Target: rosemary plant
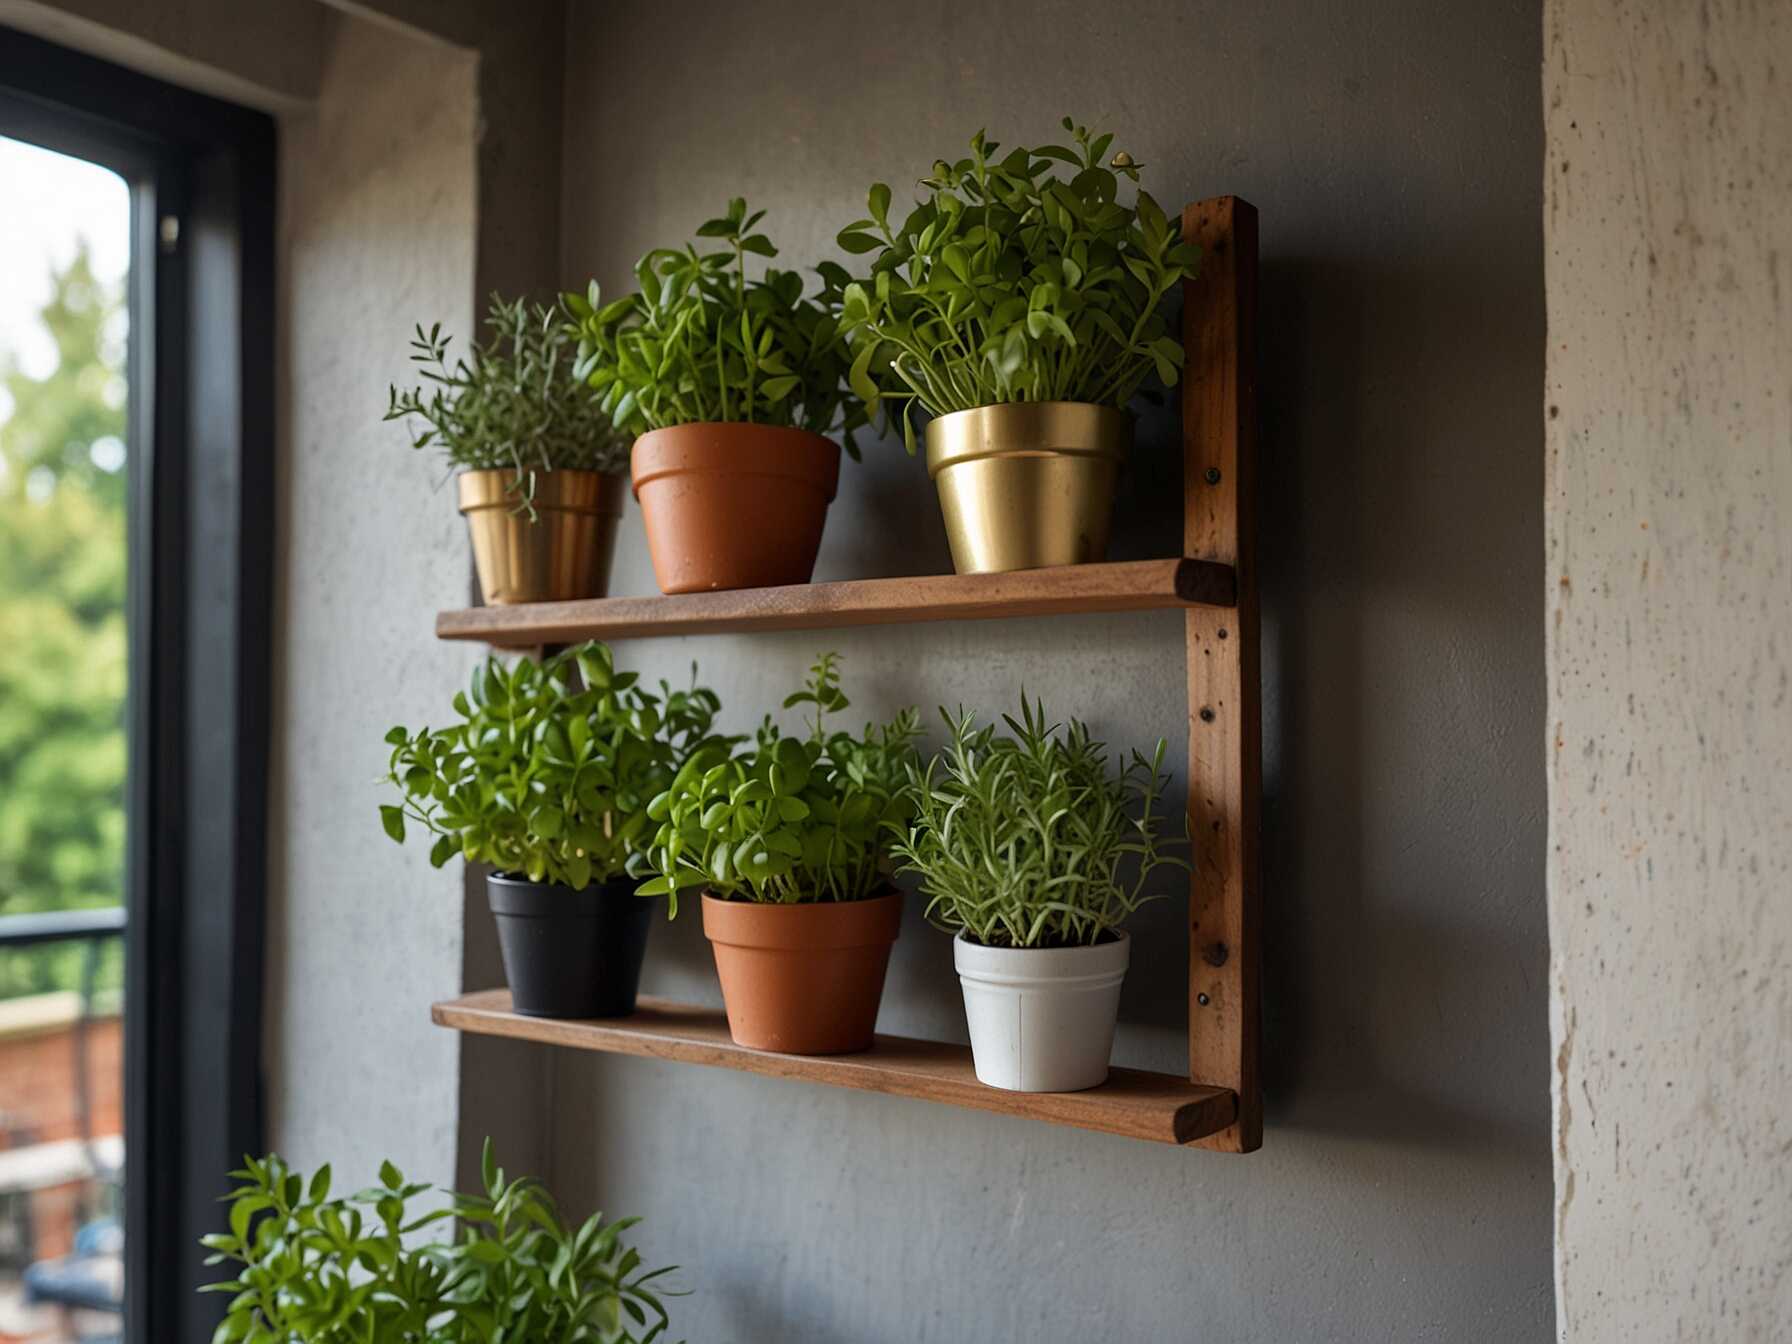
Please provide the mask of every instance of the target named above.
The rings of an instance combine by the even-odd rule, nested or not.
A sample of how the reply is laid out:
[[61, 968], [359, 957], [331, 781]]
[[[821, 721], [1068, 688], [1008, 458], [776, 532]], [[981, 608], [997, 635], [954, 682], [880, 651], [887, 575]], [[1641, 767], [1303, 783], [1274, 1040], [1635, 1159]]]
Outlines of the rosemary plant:
[[577, 344], [554, 309], [517, 300], [508, 304], [494, 294], [486, 321], [487, 341], [473, 344], [466, 356], [449, 360], [451, 338], [443, 335], [439, 324], [415, 330], [411, 358], [424, 385], [402, 390], [391, 386], [385, 420], [411, 420], [414, 449], [438, 448], [454, 470], [503, 470], [516, 474], [510, 487], [521, 509], [532, 513], [538, 471], [587, 470], [616, 474], [627, 469], [630, 436], [615, 427], [599, 395], [572, 379]]
[[[1042, 704], [1023, 700], [1021, 722], [1004, 715], [1008, 736], [989, 726], [976, 728], [971, 713], [945, 714], [951, 745], [924, 765], [909, 767], [913, 818], [891, 850], [902, 871], [918, 874], [930, 921], [987, 946], [1035, 948], [1096, 944], [1150, 898], [1145, 889], [1153, 872], [1163, 865], [1187, 866], [1163, 851], [1156, 809], [1167, 781], [1161, 766], [1166, 744], [1160, 739], [1150, 760], [1135, 750], [1124, 767], [1110, 773], [1104, 745], [1091, 739], [1086, 725], [1072, 718], [1064, 729], [1048, 724]], [[1138, 865], [1129, 879], [1121, 871], [1129, 860]]]

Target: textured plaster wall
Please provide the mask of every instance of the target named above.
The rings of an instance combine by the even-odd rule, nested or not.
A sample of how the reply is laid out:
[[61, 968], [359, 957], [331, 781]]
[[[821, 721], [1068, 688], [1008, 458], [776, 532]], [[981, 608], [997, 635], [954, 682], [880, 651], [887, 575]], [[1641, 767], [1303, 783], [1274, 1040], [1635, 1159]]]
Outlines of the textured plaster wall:
[[459, 876], [429, 868], [425, 846], [394, 847], [377, 825], [387, 728], [429, 720], [462, 684], [473, 653], [430, 640], [433, 611], [463, 602], [467, 572], [463, 528], [437, 463], [407, 449], [402, 427], [379, 424], [388, 382], [407, 379], [406, 344], [413, 321], [434, 317], [463, 334], [472, 322], [475, 248], [475, 57], [354, 18], [331, 17], [316, 112], [282, 122], [283, 321], [287, 428], [282, 444], [269, 929], [270, 1141], [297, 1162], [331, 1161], [358, 1180], [388, 1155], [420, 1175], [443, 1180], [454, 1171], [459, 1042], [429, 1024], [426, 1004], [459, 981], [462, 951]]
[[1554, 1053], [1558, 1313], [1563, 1337], [1579, 1344], [1636, 1340], [1782, 1340], [1792, 1335], [1792, 793], [1792, 92], [1792, 9], [1744, 0], [1660, 6], [1551, 0], [1546, 16], [1548, 384], [1548, 490], [1551, 1003]]
[[[1254, 4], [1052, 0], [885, 8], [791, 0], [739, 7], [618, 3], [572, 6], [567, 63], [563, 267], [568, 282], [596, 274], [613, 293], [648, 246], [679, 242], [732, 194], [746, 194], [795, 262], [826, 256], [874, 177], [906, 186], [984, 125], [1001, 141], [1053, 139], [1062, 113], [1117, 128], [1166, 203], [1237, 191], [1262, 209], [1262, 446], [1265, 662], [1265, 1149], [1247, 1158], [1189, 1152], [910, 1102], [657, 1062], [557, 1054], [552, 1085], [556, 1186], [575, 1207], [646, 1213], [646, 1253], [685, 1266], [675, 1330], [696, 1340], [916, 1340], [1543, 1341], [1552, 1321], [1544, 847], [1541, 455], [1543, 342], [1538, 5], [1521, 3]], [[1120, 745], [1167, 738], [1180, 777], [1187, 739], [1181, 623], [1144, 615], [628, 644], [624, 657], [651, 675], [682, 679], [696, 657], [742, 729], [780, 698], [818, 647], [842, 649], [855, 718], [909, 701], [1008, 708], [1023, 685]], [[844, 470], [817, 576], [943, 571], [950, 563], [925, 471], [890, 444]], [[1185, 895], [1141, 917], [1117, 1054], [1128, 1065], [1184, 1068]], [[948, 944], [910, 911], [883, 1004], [885, 1030], [964, 1038]], [[1174, 417], [1146, 417], [1115, 548], [1122, 557], [1172, 553], [1180, 533]], [[647, 990], [718, 1002], [708, 950], [693, 918], [653, 931]], [[633, 508], [620, 543], [616, 592], [653, 590]]]

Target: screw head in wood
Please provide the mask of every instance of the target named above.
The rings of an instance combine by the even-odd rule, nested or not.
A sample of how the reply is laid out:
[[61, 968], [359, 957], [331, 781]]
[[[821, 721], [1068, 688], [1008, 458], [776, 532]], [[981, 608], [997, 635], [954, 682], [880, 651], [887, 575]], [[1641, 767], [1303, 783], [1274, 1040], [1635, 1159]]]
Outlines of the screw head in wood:
[[1204, 706], [1199, 711], [1198, 717], [1204, 722], [1210, 723], [1213, 722], [1216, 716], [1212, 708]]
[[1205, 993], [1201, 993], [1197, 995], [1197, 1003], [1204, 1007], [1209, 1005], [1210, 1001], [1209, 996]]
[[1221, 479], [1221, 473], [1218, 468], [1211, 467], [1206, 470], [1204, 475], [1206, 482], [1210, 485], [1217, 485]]

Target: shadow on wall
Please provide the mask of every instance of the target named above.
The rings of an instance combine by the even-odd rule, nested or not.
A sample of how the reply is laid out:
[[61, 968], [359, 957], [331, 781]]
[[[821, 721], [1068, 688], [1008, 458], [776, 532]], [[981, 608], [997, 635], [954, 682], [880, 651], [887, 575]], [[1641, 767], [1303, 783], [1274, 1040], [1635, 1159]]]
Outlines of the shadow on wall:
[[[1397, 855], [1366, 852], [1378, 810], [1405, 806], [1380, 796], [1390, 785], [1369, 716], [1425, 714], [1432, 705], [1392, 702], [1400, 682], [1377, 682], [1374, 637], [1425, 641], [1432, 622], [1489, 619], [1477, 596], [1488, 577], [1473, 525], [1386, 501], [1406, 478], [1449, 470], [1445, 446], [1405, 431], [1371, 406], [1360, 339], [1376, 302], [1413, 303], [1410, 293], [1447, 290], [1449, 276], [1369, 276], [1358, 263], [1267, 257], [1260, 274], [1259, 484], [1265, 726], [1263, 1073], [1271, 1129], [1302, 1129], [1449, 1149], [1467, 1146], [1534, 1153], [1542, 1135], [1532, 1096], [1505, 1083], [1513, 1055], [1504, 1010], [1541, 985], [1542, 952], [1479, 885], [1472, 839], [1445, 845], [1416, 832]], [[1176, 1072], [1186, 1066], [1186, 902], [1174, 880], [1172, 898], [1144, 906], [1131, 924], [1140, 950], [1124, 984], [1117, 1063]], [[889, 443], [870, 445], [856, 474], [864, 516], [910, 520], [907, 533], [843, 527], [829, 539], [829, 574], [951, 568], [931, 486], [919, 464]], [[1179, 414], [1174, 395], [1141, 413], [1132, 466], [1123, 480], [1115, 558], [1170, 555], [1181, 549]], [[885, 1029], [966, 1040], [947, 937], [924, 923], [922, 898], [911, 895], [885, 998]], [[697, 919], [686, 917], [654, 930], [652, 990], [717, 1003], [711, 955]], [[1442, 762], [1437, 810], [1458, 830], [1480, 823], [1475, 797], [1451, 800], [1461, 762]], [[1432, 359], [1418, 334], [1402, 357], [1416, 371]], [[1166, 723], [1180, 791], [1186, 776], [1176, 725]], [[1178, 639], [1164, 668], [1168, 682], [1183, 677]], [[1060, 622], [1051, 631], [1105, 631], [1111, 627]], [[1409, 564], [1408, 548], [1430, 555], [1432, 564]], [[1486, 1056], [1485, 1070], [1463, 1069], [1473, 1056]], [[923, 718], [935, 729], [932, 704], [923, 699]], [[1069, 713], [1061, 692], [1050, 708]]]
[[[1375, 639], [1466, 643], [1500, 613], [1484, 596], [1504, 576], [1487, 565], [1500, 550], [1517, 553], [1528, 536], [1491, 540], [1504, 515], [1492, 497], [1486, 516], [1462, 519], [1427, 508], [1422, 485], [1457, 466], [1450, 441], [1414, 433], [1371, 395], [1378, 390], [1362, 356], [1378, 305], [1413, 311], [1428, 302], [1441, 314], [1473, 311], [1479, 293], [1459, 276], [1417, 270], [1378, 275], [1357, 262], [1266, 257], [1260, 268], [1259, 561], [1264, 627], [1263, 967], [1265, 1124], [1443, 1148], [1490, 1148], [1535, 1158], [1541, 1136], [1533, 1093], [1545, 1087], [1541, 1062], [1531, 1091], [1511, 1088], [1512, 1040], [1536, 1037], [1546, 949], [1530, 935], [1538, 921], [1541, 888], [1526, 893], [1491, 888], [1498, 880], [1475, 865], [1476, 844], [1464, 832], [1491, 820], [1480, 809], [1476, 762], [1439, 759], [1434, 744], [1460, 734], [1460, 723], [1418, 747], [1443, 789], [1422, 808], [1454, 833], [1440, 837], [1416, 827], [1395, 854], [1369, 852], [1366, 841], [1386, 831], [1385, 735], [1370, 729], [1374, 718], [1449, 713], [1461, 690], [1367, 676], [1386, 652]], [[1415, 395], [1435, 402], [1448, 393], [1416, 388], [1439, 361], [1438, 346], [1423, 330], [1375, 333], [1379, 366], [1406, 366]], [[1502, 687], [1483, 702], [1492, 743], [1535, 727], [1532, 684]], [[1523, 312], [1490, 318], [1484, 335], [1520, 363], [1535, 363]], [[1460, 672], [1461, 651], [1446, 648], [1418, 680]], [[1509, 491], [1538, 473], [1529, 458], [1491, 467], [1507, 471]], [[1506, 843], [1537, 824], [1535, 811], [1505, 816]], [[1487, 1056], [1486, 1071], [1464, 1071], [1465, 1057]]]

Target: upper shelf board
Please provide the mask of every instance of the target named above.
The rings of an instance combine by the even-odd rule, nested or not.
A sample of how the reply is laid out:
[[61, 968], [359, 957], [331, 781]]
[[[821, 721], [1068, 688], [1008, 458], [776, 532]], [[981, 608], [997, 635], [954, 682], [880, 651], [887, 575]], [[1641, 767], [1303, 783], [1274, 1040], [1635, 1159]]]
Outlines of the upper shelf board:
[[735, 632], [807, 630], [869, 625], [1235, 605], [1237, 585], [1233, 567], [1196, 558], [1075, 565], [1004, 573], [884, 578], [668, 596], [622, 597], [450, 610], [437, 614], [438, 638], [482, 641], [507, 648], [572, 643], [590, 638], [613, 639]]

